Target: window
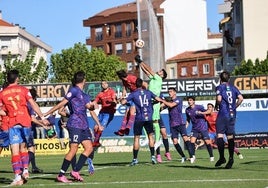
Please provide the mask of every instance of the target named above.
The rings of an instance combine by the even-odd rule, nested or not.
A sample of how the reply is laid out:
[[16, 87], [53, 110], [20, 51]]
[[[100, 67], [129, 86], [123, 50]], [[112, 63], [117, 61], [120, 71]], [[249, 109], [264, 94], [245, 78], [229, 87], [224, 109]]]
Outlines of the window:
[[197, 75], [198, 71], [197, 66], [193, 66], [192, 69], [192, 75]]
[[109, 25], [105, 24], [106, 30], [106, 36], [111, 36], [111, 29]]
[[127, 62], [127, 69], [128, 71], [132, 71], [132, 66], [133, 68], [132, 62]]
[[182, 67], [181, 70], [181, 76], [186, 76], [187, 75], [187, 71], [186, 67]]
[[116, 24], [115, 27], [115, 38], [121, 38], [122, 36], [122, 28], [121, 24]]
[[123, 52], [123, 45], [121, 44], [116, 44], [115, 47], [115, 54], [117, 55], [121, 55]]
[[217, 59], [216, 62], [216, 72], [219, 72], [223, 70], [223, 64], [222, 60], [224, 59]]
[[103, 40], [103, 32], [102, 27], [99, 27], [95, 29], [95, 33], [96, 41], [100, 41]]
[[126, 53], [131, 53], [132, 51], [132, 43], [130, 42], [128, 43], [126, 43]]
[[210, 65], [208, 64], [203, 64], [203, 74], [209, 74], [210, 72]]
[[131, 30], [132, 32], [131, 27], [131, 23], [127, 23], [126, 26], [126, 35], [127, 37], [131, 36]]
[[170, 79], [176, 78], [175, 77], [175, 68], [173, 67], [171, 67], [169, 72], [170, 72], [169, 76], [170, 74]]

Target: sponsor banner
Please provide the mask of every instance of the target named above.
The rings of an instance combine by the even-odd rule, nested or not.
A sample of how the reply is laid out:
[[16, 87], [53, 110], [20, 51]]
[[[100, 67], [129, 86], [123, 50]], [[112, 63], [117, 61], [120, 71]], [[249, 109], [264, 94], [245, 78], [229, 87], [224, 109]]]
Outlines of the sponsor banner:
[[[121, 138], [111, 137], [103, 137], [100, 141], [101, 145], [102, 146], [97, 149], [97, 153], [104, 153], [125, 152], [132, 152], [133, 150], [133, 137], [131, 136], [125, 136]], [[37, 155], [52, 155], [65, 154], [67, 153], [69, 149], [68, 144], [69, 146], [69, 142], [68, 139], [62, 139], [61, 141], [58, 139], [35, 139], [35, 144], [36, 148], [35, 153]], [[140, 150], [143, 151], [148, 150], [148, 140], [144, 137], [146, 136], [141, 136], [140, 141]], [[10, 148], [4, 148], [1, 153], [0, 155], [1, 157], [6, 156], [11, 156], [11, 153]], [[82, 153], [83, 149], [82, 145], [79, 145], [78, 153]], [[169, 141], [171, 145], [172, 143], [171, 139], [170, 138]]]
[[[258, 98], [254, 99], [244, 99], [244, 100], [241, 105], [237, 108], [237, 111], [268, 111], [268, 98]], [[127, 106], [118, 104], [116, 108], [116, 111], [115, 116], [124, 116]], [[203, 105], [206, 109], [208, 103], [210, 103], [215, 104], [215, 100], [204, 100], [202, 101], [196, 101], [195, 104]], [[182, 112], [185, 113], [185, 109], [189, 106], [188, 105], [187, 101], [183, 101], [183, 107]], [[48, 111], [48, 110], [53, 107], [41, 107], [41, 111], [44, 113]], [[168, 110], [166, 109], [162, 111], [161, 114], [168, 114]], [[101, 104], [98, 109], [97, 109], [94, 111], [98, 114], [101, 107]], [[57, 113], [56, 116], [58, 118], [60, 117]], [[88, 116], [90, 116], [90, 114], [88, 111]]]
[[[95, 151], [98, 153], [105, 153], [128, 152], [133, 152], [133, 136], [125, 136], [120, 138], [112, 137], [104, 137], [100, 140], [101, 146]], [[68, 139], [64, 139], [61, 141], [58, 139], [35, 139], [36, 151], [35, 150], [36, 155], [53, 155], [66, 154], [69, 149], [69, 143]], [[257, 147], [261, 148], [268, 147], [268, 132], [264, 133], [255, 133], [241, 134], [237, 134], [235, 138], [235, 143], [237, 148], [246, 148]], [[148, 140], [145, 136], [141, 136], [140, 143], [140, 151], [148, 151]], [[1, 157], [11, 156], [10, 148], [4, 148], [0, 156]], [[170, 150], [175, 150], [171, 138], [169, 137]], [[183, 143], [183, 139], [179, 136], [179, 142], [183, 149], [185, 148]], [[83, 147], [80, 144], [78, 151], [79, 154], [83, 151]]]
[[[184, 79], [171, 79], [163, 81], [162, 89], [162, 93], [167, 96], [169, 87], [174, 87], [178, 90], [178, 95], [183, 97], [188, 96], [215, 96], [215, 89], [220, 83], [219, 78], [214, 77], [212, 78], [206, 78]], [[247, 76], [231, 77], [230, 83], [234, 85], [244, 94], [261, 94], [268, 93], [268, 75], [262, 76]], [[48, 84], [24, 85], [29, 88], [35, 87], [37, 89], [38, 97], [37, 102], [44, 101], [60, 101], [71, 86], [70, 83], [61, 83], [57, 84]], [[84, 88], [85, 92], [89, 94], [94, 98], [101, 90], [101, 82], [89, 82], [91, 83], [86, 83]], [[122, 94], [122, 82], [109, 82], [109, 86], [113, 88], [116, 92], [119, 98]]]
[[236, 135], [235, 139], [235, 143], [236, 147], [241, 148], [245, 148], [256, 147], [263, 148], [268, 147], [268, 132], [264, 132], [266, 133], [256, 133], [240, 134]]
[[[67, 139], [61, 139], [61, 141], [58, 139], [35, 139], [34, 142], [36, 147], [35, 154], [38, 155], [50, 155], [61, 154], [65, 154], [68, 152], [68, 148], [69, 140]], [[3, 148], [3, 149], [0, 156], [9, 156], [11, 155], [11, 151], [10, 148]], [[82, 151], [83, 151], [83, 147], [79, 146], [79, 152]]]

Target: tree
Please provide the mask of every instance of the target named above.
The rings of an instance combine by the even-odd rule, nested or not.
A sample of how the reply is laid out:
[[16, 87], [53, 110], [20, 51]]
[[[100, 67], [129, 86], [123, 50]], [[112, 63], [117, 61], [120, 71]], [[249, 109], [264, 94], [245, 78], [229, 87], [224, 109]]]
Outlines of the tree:
[[261, 61], [258, 59], [256, 59], [254, 63], [250, 59], [247, 61], [243, 60], [240, 65], [235, 67], [234, 72], [233, 70], [232, 75], [267, 75], [268, 73], [268, 58], [264, 59], [266, 60]]
[[5, 81], [5, 77], [7, 72], [13, 69], [15, 69], [19, 71], [20, 77], [20, 82], [21, 84], [40, 83], [44, 82], [47, 78], [48, 76], [47, 67], [48, 69], [47, 63], [42, 57], [36, 65], [35, 66], [34, 61], [36, 50], [37, 49], [30, 49], [27, 54], [26, 59], [23, 61], [19, 60], [18, 56], [14, 59], [12, 59], [12, 57], [11, 53], [9, 53], [7, 58], [4, 62], [4, 68], [5, 69], [1, 70], [0, 76], [1, 82], [0, 80], [1, 86]]
[[120, 69], [126, 69], [126, 64], [122, 61], [118, 57], [114, 55], [108, 56], [100, 49], [92, 49], [90, 52], [87, 48], [85, 44], [76, 43], [73, 48], [66, 49], [61, 51], [61, 54], [53, 54], [51, 57], [51, 64], [50, 71], [51, 77], [50, 82], [69, 82], [72, 77], [74, 73], [80, 70], [84, 71], [86, 73], [87, 81], [99, 81], [103, 80], [112, 81], [118, 80], [116, 75], [116, 71]]

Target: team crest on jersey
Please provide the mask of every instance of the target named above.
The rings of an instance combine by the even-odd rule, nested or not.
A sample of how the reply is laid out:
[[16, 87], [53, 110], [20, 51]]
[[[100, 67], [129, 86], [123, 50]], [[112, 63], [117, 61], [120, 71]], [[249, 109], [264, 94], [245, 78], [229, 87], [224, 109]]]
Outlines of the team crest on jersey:
[[68, 91], [67, 96], [69, 99], [72, 95], [72, 93], [70, 92], [69, 93]]

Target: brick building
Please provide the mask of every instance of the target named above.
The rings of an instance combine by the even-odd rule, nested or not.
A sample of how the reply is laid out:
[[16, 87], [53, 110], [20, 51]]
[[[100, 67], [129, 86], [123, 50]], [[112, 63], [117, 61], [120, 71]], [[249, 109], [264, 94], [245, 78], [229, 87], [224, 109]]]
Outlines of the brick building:
[[[174, 56], [187, 50], [208, 49], [206, 8], [206, 1], [200, 0], [186, 0], [182, 1], [166, 0], [152, 0], [154, 10], [158, 21], [164, 49], [164, 61]], [[83, 20], [83, 27], [90, 27], [90, 37], [86, 39], [86, 44], [94, 48], [102, 48], [106, 54], [114, 54], [118, 56], [127, 63], [128, 71], [131, 72], [135, 72], [135, 63], [133, 60], [138, 51], [135, 46], [135, 42], [138, 38], [137, 6], [135, 1], [123, 5], [107, 9], [87, 19]], [[141, 23], [141, 27], [146, 26], [146, 23]]]
[[167, 61], [166, 65], [168, 70], [170, 70], [169, 74], [169, 78], [171, 79], [178, 78], [200, 78], [213, 77], [217, 75], [222, 69], [221, 59], [222, 55], [222, 48], [216, 48], [212, 49], [195, 51], [187, 51], [177, 55], [167, 60]]

